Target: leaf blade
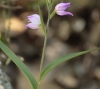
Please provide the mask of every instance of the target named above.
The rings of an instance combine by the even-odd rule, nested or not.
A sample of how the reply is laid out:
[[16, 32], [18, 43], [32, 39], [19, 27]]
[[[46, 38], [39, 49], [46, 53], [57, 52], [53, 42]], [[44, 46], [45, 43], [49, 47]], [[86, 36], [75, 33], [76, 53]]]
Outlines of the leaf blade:
[[33, 75], [23, 62], [8, 48], [0, 39], [0, 47], [3, 52], [14, 62], [23, 73], [29, 81], [33, 89], [37, 89], [37, 83]]
[[90, 52], [95, 50], [99, 50], [100, 48], [96, 48], [94, 49], [85, 51], [74, 53], [68, 54], [59, 58], [58, 58], [52, 62], [48, 65], [47, 66], [42, 72], [40, 77], [40, 81], [42, 81], [42, 80], [49, 72], [51, 70], [58, 65], [66, 61], [76, 57]]
[[41, 23], [42, 30], [44, 34], [45, 37], [46, 35], [46, 30], [43, 19], [42, 13], [39, 5], [38, 6], [39, 12]]

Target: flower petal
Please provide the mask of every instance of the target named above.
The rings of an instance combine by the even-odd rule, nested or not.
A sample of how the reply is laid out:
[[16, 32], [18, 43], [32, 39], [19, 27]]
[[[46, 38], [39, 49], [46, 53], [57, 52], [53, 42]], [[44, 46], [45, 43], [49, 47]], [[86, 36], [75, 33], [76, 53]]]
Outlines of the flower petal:
[[63, 16], [64, 15], [69, 15], [73, 16], [74, 15], [70, 12], [64, 11], [57, 11], [56, 13], [59, 15]]
[[55, 10], [57, 11], [60, 10], [58, 11], [63, 11], [69, 7], [70, 7], [70, 2], [66, 3], [61, 3], [57, 5], [56, 4]]
[[28, 18], [31, 22], [36, 24], [40, 24], [40, 16], [38, 14], [35, 14], [28, 16]]
[[39, 28], [39, 25], [37, 24], [30, 23], [26, 25], [26, 28], [37, 29]]

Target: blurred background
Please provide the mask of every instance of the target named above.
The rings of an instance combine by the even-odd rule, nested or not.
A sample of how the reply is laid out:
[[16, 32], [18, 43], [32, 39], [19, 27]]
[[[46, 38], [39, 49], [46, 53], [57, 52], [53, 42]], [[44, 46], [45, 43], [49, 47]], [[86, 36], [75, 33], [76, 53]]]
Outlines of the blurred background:
[[[85, 50], [92, 49], [96, 47], [100, 47], [100, 0], [55, 0], [53, 1], [52, 12], [54, 9], [55, 5], [61, 2], [71, 2], [71, 6], [67, 10], [73, 13], [74, 15], [73, 17], [69, 16], [61, 16], [55, 15], [50, 22], [49, 28], [48, 31], [48, 39], [46, 51], [45, 56], [44, 67], [49, 63], [55, 59], [65, 54], [82, 51]], [[38, 10], [37, 5], [39, 4], [41, 8], [45, 24], [46, 24], [48, 14], [47, 11], [45, 0], [0, 0], [0, 31], [2, 34], [2, 39], [5, 44], [9, 46], [9, 47], [28, 67], [29, 68], [36, 78], [38, 81], [39, 73], [39, 68], [42, 49], [43, 45], [44, 37], [42, 32], [41, 29], [34, 30], [30, 29], [25, 29], [25, 26], [28, 22], [27, 16], [36, 13], [38, 14]], [[41, 84], [41, 85], [40, 89], [100, 89], [100, 53], [99, 51], [95, 51], [85, 55], [77, 57], [66, 62], [58, 66], [49, 73], [45, 78]], [[27, 80], [21, 72], [16, 66], [12, 61], [7, 67], [5, 64], [7, 60], [7, 59], [6, 55], [1, 51], [0, 52], [0, 89], [29, 89], [31, 88]], [[13, 87], [9, 87], [10, 81], [12, 86]]]

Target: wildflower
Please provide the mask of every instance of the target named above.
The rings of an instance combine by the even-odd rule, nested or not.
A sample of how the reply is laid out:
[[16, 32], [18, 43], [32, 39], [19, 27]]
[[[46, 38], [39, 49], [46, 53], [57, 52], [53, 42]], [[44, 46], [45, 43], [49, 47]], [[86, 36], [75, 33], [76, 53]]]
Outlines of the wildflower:
[[66, 3], [58, 3], [60, 4], [56, 5], [55, 10], [57, 14], [62, 16], [65, 15], [69, 15], [73, 16], [74, 15], [70, 12], [65, 11], [69, 6], [70, 8], [70, 2]]
[[37, 29], [39, 28], [41, 23], [40, 18], [41, 17], [37, 14], [33, 14], [33, 15], [28, 16], [28, 20], [31, 22], [27, 24], [26, 27], [26, 28]]

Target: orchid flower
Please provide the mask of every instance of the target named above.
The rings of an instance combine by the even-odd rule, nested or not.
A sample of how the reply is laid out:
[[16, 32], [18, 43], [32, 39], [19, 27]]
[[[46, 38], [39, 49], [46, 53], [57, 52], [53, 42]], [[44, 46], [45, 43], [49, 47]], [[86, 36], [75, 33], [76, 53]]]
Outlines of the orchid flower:
[[57, 14], [62, 16], [65, 15], [69, 15], [73, 16], [73, 14], [71, 12], [65, 11], [69, 6], [70, 8], [70, 2], [66, 3], [60, 3], [55, 6], [55, 10]]
[[28, 16], [28, 20], [31, 22], [27, 24], [26, 27], [26, 28], [37, 29], [39, 28], [41, 23], [40, 18], [41, 17], [37, 14], [33, 14], [33, 15]]

